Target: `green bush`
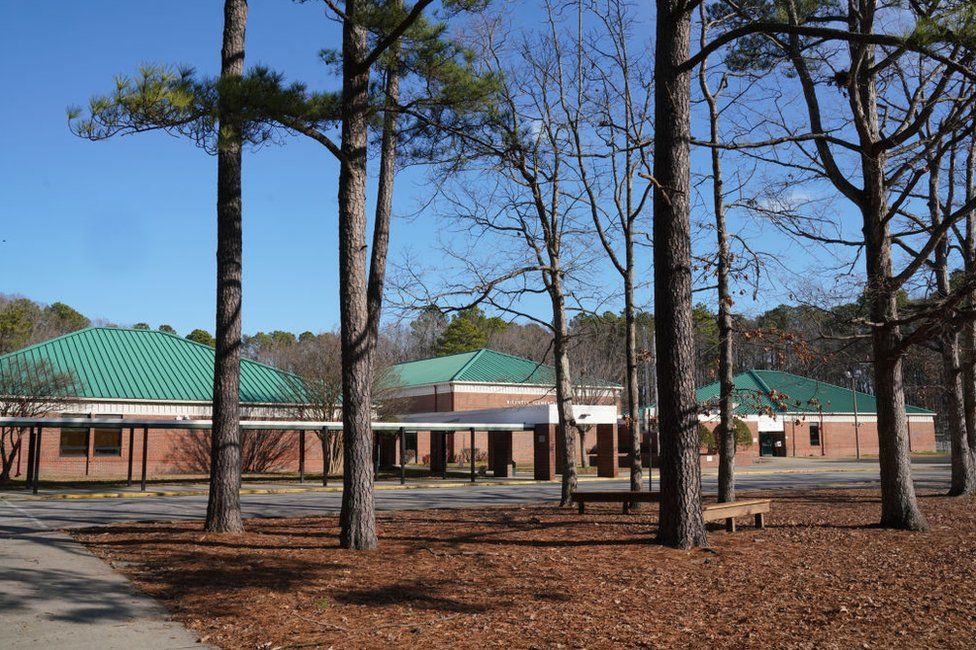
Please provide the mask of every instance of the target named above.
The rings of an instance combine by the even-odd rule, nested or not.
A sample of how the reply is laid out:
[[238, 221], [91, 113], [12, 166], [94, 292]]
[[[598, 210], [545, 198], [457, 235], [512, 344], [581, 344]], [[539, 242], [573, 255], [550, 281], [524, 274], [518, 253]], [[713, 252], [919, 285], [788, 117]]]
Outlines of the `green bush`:
[[700, 446], [711, 450], [715, 448], [716, 444], [716, 439], [712, 431], [704, 424], [700, 422], [698, 425], [698, 430], [700, 442]]
[[735, 437], [737, 445], [744, 446], [751, 446], [753, 442], [753, 436], [746, 423], [741, 418], [733, 418], [733, 424], [735, 432]]
[[[715, 427], [714, 432], [702, 423], [699, 423], [698, 427], [700, 442], [701, 446], [710, 449], [717, 449], [719, 440], [721, 439], [720, 430], [720, 425]], [[735, 431], [736, 444], [739, 446], [751, 446], [753, 442], [753, 436], [746, 423], [741, 418], [733, 418], [733, 424]]]

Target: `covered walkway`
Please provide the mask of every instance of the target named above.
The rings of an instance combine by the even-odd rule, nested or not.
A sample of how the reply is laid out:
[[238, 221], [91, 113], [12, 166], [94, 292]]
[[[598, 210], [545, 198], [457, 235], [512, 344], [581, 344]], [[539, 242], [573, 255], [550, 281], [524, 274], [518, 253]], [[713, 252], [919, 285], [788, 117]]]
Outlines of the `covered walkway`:
[[[487, 450], [487, 469], [494, 479], [515, 478], [515, 449], [520, 448], [530, 454], [533, 480], [554, 481], [562, 462], [561, 454], [563, 430], [558, 425], [554, 405], [540, 405], [522, 408], [412, 415], [400, 422], [373, 422], [374, 444], [374, 472], [377, 476], [381, 467], [398, 471], [401, 486], [408, 483], [407, 438], [426, 435], [430, 449], [430, 472], [444, 480], [449, 478], [448, 466], [456, 439], [460, 436], [467, 445], [465, 462], [468, 481], [478, 482], [478, 451]], [[211, 420], [44, 417], [36, 418], [2, 417], [0, 427], [16, 427], [27, 431], [26, 458], [26, 487], [35, 495], [40, 493], [45, 468], [41, 451], [46, 435], [74, 429], [111, 429], [127, 433], [127, 441], [122, 450], [127, 466], [126, 488], [138, 484], [140, 492], [148, 492], [148, 468], [153, 458], [152, 436], [171, 433], [208, 432], [212, 426]], [[281, 420], [241, 420], [241, 430], [258, 432], [297, 432], [298, 484], [305, 484], [307, 474], [319, 473], [323, 486], [328, 486], [327, 460], [323, 455], [320, 467], [307, 467], [307, 450], [312, 438], [341, 435], [343, 423], [332, 421]], [[616, 408], [606, 406], [580, 406], [576, 415], [580, 422], [586, 422], [595, 434], [598, 477], [615, 478], [618, 474]]]

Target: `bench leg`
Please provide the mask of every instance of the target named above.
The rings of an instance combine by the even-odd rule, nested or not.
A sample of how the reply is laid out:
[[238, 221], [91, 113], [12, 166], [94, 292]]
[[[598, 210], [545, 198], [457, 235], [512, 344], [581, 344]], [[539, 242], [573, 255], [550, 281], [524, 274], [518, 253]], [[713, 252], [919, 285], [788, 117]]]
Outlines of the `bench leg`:
[[731, 533], [736, 532], [736, 524], [734, 518], [727, 518], [726, 521], [726, 530]]
[[630, 502], [626, 501], [622, 501], [622, 510], [623, 514], [629, 514], [630, 512]]
[[759, 513], [755, 515], [755, 527], [758, 529], [764, 529], [765, 527], [764, 517], [764, 513]]
[[578, 504], [578, 510], [580, 515], [584, 514], [584, 501], [580, 500]]

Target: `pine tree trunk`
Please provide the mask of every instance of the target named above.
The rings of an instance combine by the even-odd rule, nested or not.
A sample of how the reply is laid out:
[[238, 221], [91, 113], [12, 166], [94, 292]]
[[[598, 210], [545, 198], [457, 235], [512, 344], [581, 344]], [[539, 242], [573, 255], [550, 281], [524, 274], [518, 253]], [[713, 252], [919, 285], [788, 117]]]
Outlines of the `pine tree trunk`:
[[[385, 95], [381, 144], [381, 152], [376, 205], [367, 294], [367, 303], [369, 322], [369, 335], [374, 349], [378, 339], [390, 233], [394, 183], [397, 155], [397, 110], [400, 93], [400, 41], [396, 40], [387, 51], [384, 88]], [[402, 0], [388, 0], [388, 5], [396, 12], [402, 8]]]
[[882, 502], [881, 526], [906, 530], [927, 530], [927, 524], [918, 507], [912, 477], [902, 379], [902, 358], [892, 350], [896, 335], [883, 328], [873, 336], [875, 384], [876, 391]]
[[553, 310], [554, 342], [554, 361], [556, 380], [556, 397], [558, 422], [562, 433], [563, 450], [562, 484], [560, 506], [572, 506], [572, 492], [576, 490], [577, 484], [576, 462], [577, 430], [573, 407], [574, 399], [567, 343], [568, 329], [562, 284], [558, 269], [558, 260], [553, 260], [553, 266], [558, 270], [551, 275], [548, 288]]
[[367, 31], [359, 22], [359, 0], [347, 0], [345, 6], [346, 18], [343, 22], [343, 79], [341, 97], [341, 151], [338, 201], [339, 209], [339, 245], [341, 344], [343, 403], [343, 491], [340, 515], [340, 547], [348, 549], [369, 550], [377, 547], [373, 487], [371, 414], [374, 342], [368, 334], [369, 324], [367, 298], [366, 243], [366, 205], [367, 119], [369, 108], [369, 70], [361, 65], [367, 53]]
[[[243, 532], [240, 507], [241, 463], [241, 441], [239, 395], [240, 360], [241, 350], [242, 212], [241, 182], [242, 166], [242, 124], [239, 115], [222, 100], [219, 107], [217, 202], [217, 281], [214, 378], [212, 410], [213, 425], [211, 437], [211, 474], [205, 529], [211, 532]], [[224, 7], [224, 26], [221, 59], [221, 80], [239, 78], [243, 75], [245, 32], [248, 6], [246, 0], [226, 0]]]
[[654, 279], [658, 404], [661, 463], [661, 494], [659, 540], [662, 544], [683, 548], [706, 546], [707, 542], [702, 515], [697, 407], [694, 382], [695, 358], [691, 292], [690, 194], [690, 74], [681, 72], [678, 67], [689, 57], [691, 18], [687, 4], [679, 0], [657, 0], [655, 59], [655, 96], [654, 176], [657, 183], [654, 190]]

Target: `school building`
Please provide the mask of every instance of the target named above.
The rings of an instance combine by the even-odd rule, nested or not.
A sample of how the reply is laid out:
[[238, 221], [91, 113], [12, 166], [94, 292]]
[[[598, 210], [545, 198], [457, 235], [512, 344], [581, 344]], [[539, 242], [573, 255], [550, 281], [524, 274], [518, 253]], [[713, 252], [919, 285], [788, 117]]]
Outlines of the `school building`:
[[[391, 369], [376, 392], [377, 407], [395, 418], [413, 422], [514, 423], [521, 427], [514, 432], [477, 431], [473, 447], [469, 427], [459, 426], [458, 432], [407, 431], [404, 435], [407, 464], [421, 463], [441, 472], [447, 463], [468, 463], [473, 452], [476, 462], [492, 461], [496, 474], [545, 462], [544, 474], [551, 474], [559, 460], [553, 367], [489, 350], [478, 351], [399, 364]], [[18, 385], [40, 392], [43, 409], [6, 415], [133, 420], [210, 420], [214, 362], [214, 349], [168, 333], [151, 330], [91, 327], [0, 356], [0, 372], [5, 377], [34, 377]], [[41, 440], [40, 472], [44, 478], [115, 479], [126, 477], [132, 465], [141, 467], [143, 455], [142, 431], [131, 431], [121, 421], [119, 426], [45, 428]], [[267, 365], [242, 358], [240, 381], [241, 419], [309, 421], [308, 394], [300, 377]], [[305, 468], [318, 474], [323, 466], [323, 450], [315, 431], [244, 431], [243, 455], [245, 473], [298, 472], [303, 448]], [[146, 432], [145, 453], [148, 477], [209, 472], [210, 436], [208, 431], [159, 428]], [[615, 431], [621, 386], [593, 381], [576, 387], [580, 401], [591, 405], [576, 407], [578, 419], [593, 422], [586, 446], [596, 454], [598, 428], [606, 458], [617, 452], [607, 447], [610, 429]], [[400, 444], [396, 435], [376, 434], [376, 462], [381, 468], [400, 464]], [[12, 474], [26, 475], [27, 445], [25, 436]], [[532, 432], [535, 425], [548, 436], [543, 444]], [[59, 385], [54, 395], [45, 382]], [[341, 465], [341, 458], [333, 458], [334, 471]]]
[[[172, 334], [150, 330], [90, 327], [0, 356], [0, 372], [6, 385], [34, 390], [37, 406], [30, 413], [7, 411], [7, 415], [111, 419], [166, 420], [210, 420], [215, 350]], [[44, 478], [123, 478], [127, 474], [130, 456], [138, 468], [142, 462], [142, 433], [120, 427], [71, 427], [43, 430], [40, 461]], [[296, 419], [302, 413], [303, 387], [299, 377], [254, 361], [242, 360], [240, 375], [241, 415], [246, 420]], [[208, 431], [150, 429], [147, 436], [147, 471], [150, 476], [208, 473], [210, 440]], [[271, 469], [294, 469], [297, 465], [297, 432], [269, 432], [275, 443], [243, 447], [251, 463]], [[26, 475], [27, 442], [24, 434], [12, 475]], [[321, 460], [321, 453], [316, 444], [310, 444], [309, 458]], [[10, 401], [18, 396], [3, 395], [0, 399]]]
[[[531, 468], [539, 478], [552, 478], [562, 463], [560, 430], [555, 405], [555, 375], [553, 367], [484, 348], [476, 351], [402, 363], [391, 368], [375, 394], [378, 409], [395, 420], [418, 425], [403, 434], [402, 446], [407, 463], [429, 466], [433, 472], [444, 471], [450, 463], [469, 464], [472, 456], [499, 476]], [[27, 414], [54, 417], [148, 420], [209, 420], [211, 413], [214, 349], [170, 334], [151, 330], [92, 327], [0, 356], [0, 375], [9, 387], [17, 376], [37, 375], [30, 384], [48, 408]], [[752, 369], [735, 376], [734, 411], [752, 433], [751, 444], [740, 444], [737, 461], [748, 464], [760, 456], [872, 456], [878, 453], [876, 406], [873, 396], [790, 373]], [[131, 463], [142, 464], [143, 441], [121, 425], [46, 429], [40, 446], [44, 478], [124, 478]], [[580, 457], [597, 466], [602, 476], [614, 476], [627, 463], [628, 425], [620, 420], [622, 387], [608, 381], [576, 381], [574, 416], [585, 428]], [[240, 394], [243, 420], [310, 420], [307, 393], [298, 376], [245, 358], [241, 363]], [[299, 471], [300, 441], [304, 440], [305, 467], [320, 472], [324, 454], [315, 431], [261, 431], [244, 433], [245, 470], [253, 472]], [[207, 473], [211, 440], [206, 430], [149, 429], [146, 447], [148, 476]], [[912, 406], [907, 408], [912, 452], [935, 452], [935, 412]], [[697, 390], [702, 425], [712, 429], [718, 422], [718, 383], [712, 383]], [[396, 435], [377, 435], [376, 463], [383, 468], [400, 464], [401, 442]], [[644, 431], [643, 458], [646, 465], [657, 452], [652, 408]], [[519, 424], [515, 431], [472, 431], [471, 424]], [[70, 378], [69, 384], [48, 395], [43, 383], [53, 377]], [[422, 423], [459, 424], [456, 431], [424, 431]], [[26, 474], [26, 441], [20, 451], [13, 474]], [[702, 447], [702, 465], [716, 464], [716, 450]]]
[[[738, 452], [750, 456], [839, 457], [876, 456], [879, 452], [876, 402], [873, 396], [862, 392], [785, 372], [768, 370], [750, 370], [735, 375], [733, 402], [735, 415], [745, 422], [753, 434], [753, 445], [739, 447]], [[906, 406], [910, 449], [914, 452], [936, 452], [935, 412], [920, 407]], [[696, 398], [702, 408], [701, 422], [711, 428], [718, 423], [719, 382], [715, 382], [697, 389]]]
[[[524, 422], [538, 428], [554, 446], [555, 466], [561, 466], [561, 432], [556, 426], [555, 369], [551, 366], [488, 349], [400, 363], [392, 368], [385, 388], [378, 392], [387, 410], [397, 413], [397, 418], [408, 422], [471, 423]], [[622, 386], [611, 382], [584, 379], [574, 382], [575, 403], [574, 414], [578, 422], [590, 425], [584, 444], [586, 451], [597, 455], [598, 432], [606, 457], [617, 454], [617, 423], [621, 401]], [[539, 458], [539, 432], [525, 431], [509, 434], [476, 432], [473, 449], [476, 456], [500, 473], [533, 466]], [[468, 461], [472, 450], [470, 431], [463, 428], [454, 433], [420, 431], [407, 434], [408, 461], [429, 465], [435, 472], [443, 469], [445, 463]], [[382, 457], [383, 464], [396, 462], [393, 442], [388, 442]], [[613, 452], [609, 446], [611, 429], [613, 433]]]

